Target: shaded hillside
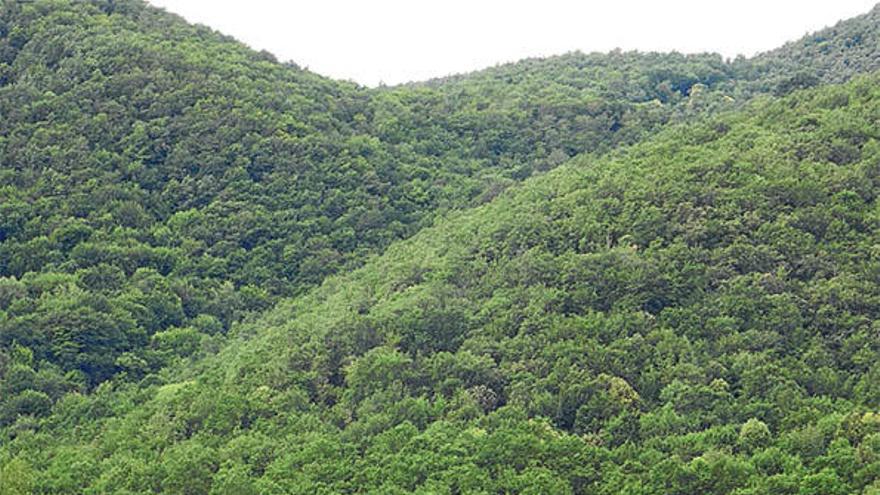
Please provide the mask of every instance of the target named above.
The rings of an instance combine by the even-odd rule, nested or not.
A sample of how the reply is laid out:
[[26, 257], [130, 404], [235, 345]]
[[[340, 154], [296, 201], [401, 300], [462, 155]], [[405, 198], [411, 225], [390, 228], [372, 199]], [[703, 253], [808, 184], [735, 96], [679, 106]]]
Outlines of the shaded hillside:
[[877, 252], [880, 143], [874, 126], [880, 113], [880, 80], [875, 76], [842, 86], [797, 93], [777, 102], [760, 101], [747, 111], [667, 130], [653, 139], [603, 159], [583, 157], [511, 190], [484, 206], [456, 214], [388, 250], [351, 275], [331, 278], [316, 290], [241, 328], [224, 351], [147, 385], [107, 387], [90, 396], [67, 396], [35, 430], [34, 419], [23, 418], [7, 432], [14, 438], [5, 449], [7, 472], [32, 473], [37, 492], [342, 493], [582, 493], [831, 494], [874, 493], [880, 471], [877, 319], [880, 299]]
[[420, 144], [424, 139], [465, 140], [483, 162], [482, 170], [493, 170], [496, 160], [504, 164], [501, 169], [516, 178], [523, 178], [536, 171], [551, 169], [569, 157], [585, 152], [602, 153], [622, 144], [630, 144], [677, 117], [690, 116], [731, 106], [732, 100], [727, 94], [735, 85], [733, 68], [716, 54], [691, 55], [627, 52], [613, 52], [608, 54], [573, 53], [544, 59], [530, 59], [468, 74], [376, 91], [378, 99], [398, 98], [414, 109], [397, 127], [403, 140]]

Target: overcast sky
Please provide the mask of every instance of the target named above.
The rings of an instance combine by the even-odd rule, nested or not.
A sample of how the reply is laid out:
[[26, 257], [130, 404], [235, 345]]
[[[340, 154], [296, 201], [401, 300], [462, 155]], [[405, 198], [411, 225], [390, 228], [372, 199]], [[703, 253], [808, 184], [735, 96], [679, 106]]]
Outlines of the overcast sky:
[[257, 49], [266, 49], [282, 60], [291, 60], [324, 76], [353, 80], [365, 85], [392, 84], [464, 72], [531, 56], [544, 56], [574, 51], [607, 51], [615, 48], [663, 51], [675, 50], [686, 53], [712, 51], [731, 57], [765, 51], [841, 20], [869, 11], [877, 0], [745, 0], [718, 2], [691, 0], [642, 1], [630, 0], [576, 1], [548, 0], [525, 1], [467, 0], [422, 1], [418, 0], [325, 0], [303, 1], [262, 0], [148, 0], [153, 4], [179, 14], [191, 22], [206, 24]]

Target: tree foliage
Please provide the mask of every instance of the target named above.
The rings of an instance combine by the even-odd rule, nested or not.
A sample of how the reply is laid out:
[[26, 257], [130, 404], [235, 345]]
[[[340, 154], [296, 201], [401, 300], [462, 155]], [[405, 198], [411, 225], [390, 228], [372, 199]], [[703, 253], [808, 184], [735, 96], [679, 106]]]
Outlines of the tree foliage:
[[880, 488], [880, 270], [878, 230], [880, 79], [874, 74], [832, 86], [875, 67], [878, 10], [754, 59], [727, 61], [713, 55], [609, 53], [535, 59], [425, 83], [372, 90], [319, 77], [134, 1], [44, 1], [4, 3], [0, 9], [0, 446], [0, 493], [254, 493], [869, 494]]

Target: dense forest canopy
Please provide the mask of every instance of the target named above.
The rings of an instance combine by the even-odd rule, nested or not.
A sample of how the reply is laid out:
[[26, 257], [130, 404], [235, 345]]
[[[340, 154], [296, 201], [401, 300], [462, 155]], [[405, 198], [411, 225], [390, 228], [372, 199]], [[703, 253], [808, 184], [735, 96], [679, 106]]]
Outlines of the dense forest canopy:
[[880, 8], [752, 59], [657, 53], [565, 54], [416, 84], [370, 89], [321, 77], [137, 1], [41, 0], [0, 4], [0, 493], [597, 493], [880, 494], [880, 267], [878, 235], [880, 84]]
[[73, 373], [71, 386], [90, 388], [123, 371], [141, 374], [159, 369], [166, 361], [148, 348], [156, 333], [172, 330], [208, 335], [220, 334], [247, 314], [267, 309], [279, 297], [299, 294], [341, 268], [355, 266], [391, 242], [415, 233], [441, 212], [485, 202], [512, 183], [552, 167], [581, 152], [601, 152], [654, 131], [688, 103], [683, 87], [667, 93], [667, 105], [652, 102], [648, 89], [672, 76], [713, 84], [725, 66], [716, 56], [630, 55], [599, 57], [591, 84], [555, 84], [543, 98], [533, 95], [534, 84], [558, 79], [550, 71], [522, 72], [524, 81], [497, 92], [480, 80], [448, 92], [426, 88], [365, 89], [323, 78], [246, 49], [238, 43], [135, 2], [40, 2], [2, 4], [0, 112], [4, 115], [0, 144], [2, 209], [0, 268], [6, 300], [0, 342], [8, 350], [14, 341], [34, 351], [36, 360]]

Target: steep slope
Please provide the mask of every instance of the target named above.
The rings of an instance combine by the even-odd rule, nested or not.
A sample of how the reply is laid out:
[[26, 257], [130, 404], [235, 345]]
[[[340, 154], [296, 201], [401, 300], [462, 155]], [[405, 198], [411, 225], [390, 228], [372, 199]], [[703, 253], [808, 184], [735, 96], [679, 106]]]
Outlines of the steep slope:
[[[875, 252], [876, 79], [791, 98], [764, 111], [670, 132], [615, 158], [595, 157], [621, 145], [640, 142], [666, 125], [745, 105], [751, 98], [849, 78], [876, 66], [878, 9], [753, 60], [722, 61], [717, 55], [577, 54], [521, 62], [431, 83], [369, 90], [319, 77], [134, 1], [39, 1], [0, 5], [0, 427], [0, 480], [44, 493], [371, 491], [705, 492], [846, 493], [867, 489], [876, 476], [876, 281]], [[430, 224], [439, 213], [493, 201], [487, 206], [455, 214], [349, 277], [342, 277], [259, 318], [279, 297], [301, 293]], [[494, 201], [506, 187], [584, 152], [593, 153]]]
[[[235, 322], [271, 307], [279, 297], [300, 294], [337, 271], [359, 265], [367, 256], [427, 226], [438, 213], [486, 202], [508, 186], [584, 152], [600, 154], [651, 135], [666, 124], [741, 105], [757, 93], [783, 93], [822, 81], [837, 81], [873, 67], [877, 57], [877, 10], [752, 61], [725, 62], [718, 55], [640, 54], [636, 53], [574, 54], [518, 63], [422, 84], [370, 90], [323, 78], [250, 50], [232, 40], [132, 0], [6, 2], [0, 8], [0, 264], [0, 378], [18, 345], [30, 352], [42, 379], [38, 390], [49, 403], [68, 390], [88, 390], [112, 376], [140, 379], [174, 359], [161, 349], [191, 347], [205, 335], [219, 337]], [[819, 78], [780, 79], [794, 66], [817, 71]], [[0, 414], [0, 424], [16, 415]]]
[[[607, 78], [620, 78], [620, 69], [597, 63], [589, 84], [581, 89], [558, 87], [513, 108], [507, 107], [507, 95], [526, 87], [501, 92], [476, 82], [472, 94], [450, 99], [441, 91], [413, 88], [371, 91], [323, 78], [273, 60], [205, 28], [193, 26], [135, 0], [78, 2], [41, 0], [33, 2], [5, 2], [0, 8], [0, 277], [0, 377], [16, 351], [29, 352], [40, 376], [40, 404], [53, 401], [67, 390], [88, 390], [112, 376], [138, 379], [174, 360], [165, 350], [192, 347], [204, 335], [219, 337], [237, 320], [270, 307], [279, 296], [299, 294], [342, 268], [356, 266], [367, 256], [429, 224], [435, 213], [486, 201], [508, 185], [584, 151], [603, 151], [656, 130], [673, 111], [627, 93], [604, 94], [595, 90]], [[713, 57], [631, 56], [624, 72], [637, 81], [645, 71], [704, 72], [719, 62]], [[14, 413], [0, 413], [0, 424], [14, 420]]]
[[482, 207], [455, 214], [390, 249], [350, 275], [330, 278], [319, 288], [238, 329], [235, 340], [217, 355], [142, 385], [104, 386], [94, 396], [67, 396], [38, 428], [26, 417], [7, 431], [13, 438], [4, 449], [6, 476], [32, 480], [34, 491], [50, 493], [569, 493], [842, 494], [876, 492], [880, 470], [880, 353], [876, 324], [880, 303], [878, 229], [880, 78], [874, 76], [843, 85], [796, 93], [779, 101], [760, 100], [746, 111], [664, 131], [655, 138], [605, 158], [582, 157], [512, 189]]

